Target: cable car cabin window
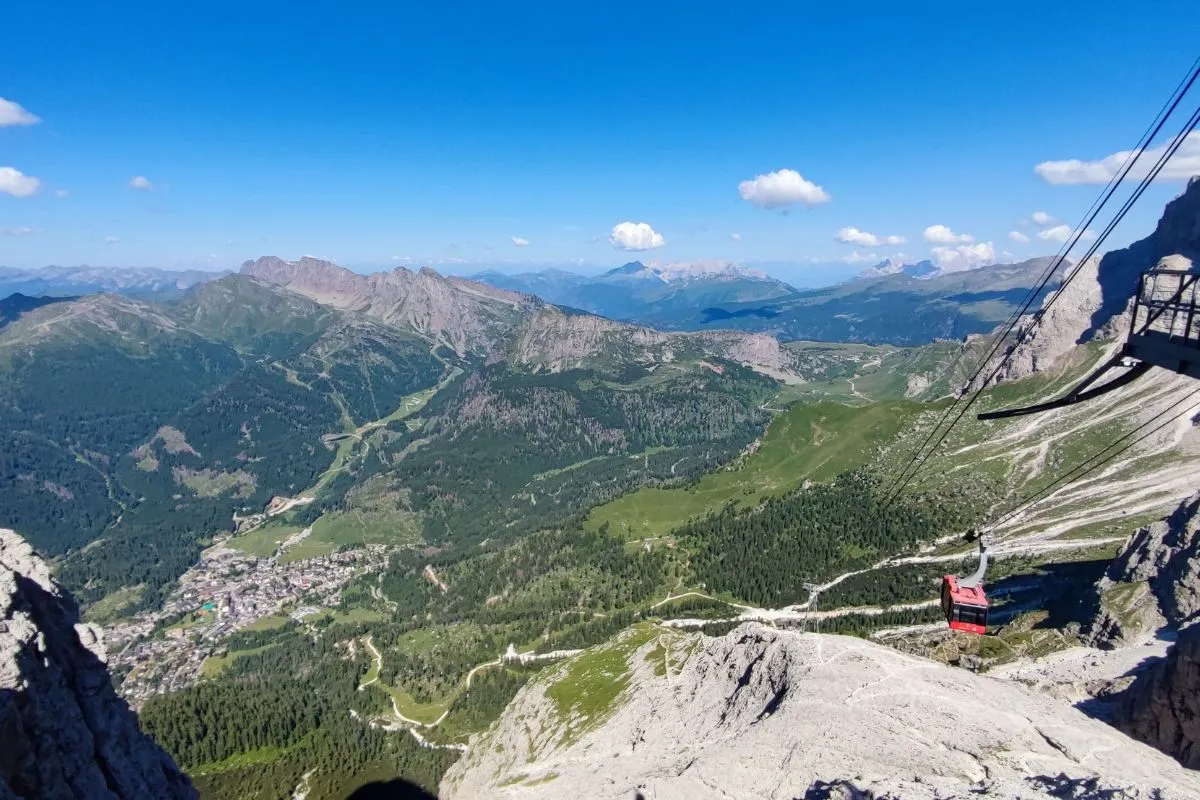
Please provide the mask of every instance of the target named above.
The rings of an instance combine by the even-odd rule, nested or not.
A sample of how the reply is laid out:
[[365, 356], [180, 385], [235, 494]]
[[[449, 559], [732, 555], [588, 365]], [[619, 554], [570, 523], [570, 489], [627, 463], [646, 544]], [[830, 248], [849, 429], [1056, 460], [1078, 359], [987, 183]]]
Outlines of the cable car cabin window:
[[985, 608], [966, 605], [958, 605], [953, 608], [952, 620], [958, 622], [982, 626], [986, 627], [987, 621], [987, 609]]

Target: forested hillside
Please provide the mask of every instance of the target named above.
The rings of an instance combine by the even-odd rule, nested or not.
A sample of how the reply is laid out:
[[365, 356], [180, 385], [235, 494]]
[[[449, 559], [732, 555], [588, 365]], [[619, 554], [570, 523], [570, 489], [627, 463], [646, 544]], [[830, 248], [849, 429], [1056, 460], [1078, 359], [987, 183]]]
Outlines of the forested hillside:
[[[232, 532], [234, 513], [261, 509], [272, 497], [304, 491], [328, 467], [333, 454], [321, 437], [394, 408], [402, 396], [434, 385], [446, 368], [419, 338], [381, 325], [350, 319], [298, 297], [293, 300], [238, 276], [200, 287], [178, 306], [154, 306], [105, 295], [49, 306], [26, 314], [0, 337], [0, 399], [5, 437], [21, 444], [0, 453], [0, 524], [20, 529], [42, 552], [64, 559], [61, 578], [90, 601], [124, 586], [146, 585], [151, 591], [175, 578], [197, 560], [202, 545], [221, 531]], [[239, 319], [252, 308], [256, 319]]]
[[[791, 343], [786, 384], [748, 366], [745, 339], [673, 340], [572, 313], [538, 307], [491, 351], [457, 353], [436, 335], [237, 275], [196, 288], [175, 304], [157, 305], [103, 296], [29, 309], [0, 333], [0, 393], [6, 437], [37, 444], [4, 451], [4, 519], [57, 559], [59, 575], [109, 627], [116, 655], [110, 664], [150, 733], [189, 770], [206, 796], [337, 798], [369, 779], [401, 775], [429, 787], [536, 671], [648, 619], [719, 634], [747, 617], [859, 634], [932, 622], [938, 575], [964, 566], [961, 532], [1073, 467], [1124, 428], [1118, 412], [1092, 421], [1070, 414], [1034, 424], [964, 422], [907, 492], [892, 497], [892, 479], [945, 408], [969, 351], [950, 341], [915, 347]], [[1052, 570], [1042, 552], [1080, 551], [1080, 575], [1092, 575], [1117, 522], [1082, 493], [1065, 513], [1047, 512], [1054, 532], [1043, 535], [1035, 517], [1016, 522], [1022, 557], [996, 572], [1017, 587], [1040, 584]], [[1060, 373], [987, 391], [981, 409], [1056, 392], [1087, 370], [1093, 347]], [[1135, 386], [1116, 399], [1121, 408], [1162, 404], [1177, 388]], [[1161, 498], [1131, 484], [1131, 513], [1146, 514]], [[1171, 461], [1133, 459], [1130, 468], [1155, 476]], [[90, 388], [117, 376], [117, 388], [93, 403]], [[1001, 602], [998, 619], [1021, 607]]]

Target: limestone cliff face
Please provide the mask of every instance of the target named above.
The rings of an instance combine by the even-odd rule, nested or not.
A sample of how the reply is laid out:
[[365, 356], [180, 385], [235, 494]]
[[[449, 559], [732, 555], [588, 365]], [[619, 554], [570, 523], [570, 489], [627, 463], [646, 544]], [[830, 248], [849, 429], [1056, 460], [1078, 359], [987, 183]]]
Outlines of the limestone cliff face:
[[1109, 648], [1139, 643], [1164, 624], [1179, 627], [1200, 618], [1200, 492], [1182, 502], [1174, 512], [1165, 519], [1135, 531], [1120, 555], [1097, 584], [1093, 600], [1096, 610], [1084, 635], [1085, 642], [1093, 646]]
[[520, 692], [501, 717], [448, 772], [441, 787], [441, 798], [634, 798], [904, 798], [910, 800], [957, 797], [1200, 798], [1200, 778], [1158, 752], [1067, 705], [1015, 684], [940, 664], [851, 637], [786, 632], [750, 623], [719, 639], [637, 627], [610, 643], [547, 671]]
[[12, 531], [0, 529], [0, 800], [14, 798], [192, 798], [198, 796], [187, 777], [175, 766], [169, 756], [140, 732], [134, 714], [112, 688], [97, 629], [81, 623], [74, 601], [52, 581], [46, 564]]
[[1024, 317], [1017, 327], [1025, 332], [1025, 338], [996, 380], [1002, 381], [1015, 380], [1059, 367], [1078, 344], [1096, 338], [1116, 337], [1126, 333], [1128, 320], [1125, 314], [1130, 298], [1136, 293], [1139, 275], [1160, 265], [1174, 269], [1189, 269], [1200, 257], [1200, 178], [1193, 178], [1182, 195], [1168, 203], [1154, 233], [1126, 248], [1109, 252], [1102, 257], [1089, 259], [1080, 265], [1078, 275], [1040, 315]]
[[1182, 765], [1200, 771], [1200, 625], [1192, 625], [1181, 632], [1162, 663], [1150, 667], [1137, 678], [1126, 692], [1116, 713], [1117, 726], [1139, 740], [1147, 743], [1178, 759]]
[[1161, 662], [1144, 667], [1120, 695], [1111, 715], [1118, 728], [1178, 759], [1185, 766], [1200, 770], [1200, 492], [1187, 499], [1166, 519], [1138, 530], [1095, 588], [1096, 611], [1083, 639], [1088, 643], [1103, 649], [1137, 644], [1162, 627], [1178, 630], [1178, 639]]

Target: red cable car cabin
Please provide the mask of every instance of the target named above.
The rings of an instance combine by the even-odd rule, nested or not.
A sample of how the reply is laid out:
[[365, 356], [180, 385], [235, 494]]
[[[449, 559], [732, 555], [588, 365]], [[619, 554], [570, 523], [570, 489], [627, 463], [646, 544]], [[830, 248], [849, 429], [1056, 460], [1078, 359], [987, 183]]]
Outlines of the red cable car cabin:
[[951, 629], [973, 633], [982, 635], [986, 633], [988, 609], [988, 599], [981, 586], [960, 586], [958, 577], [954, 575], [946, 575], [943, 579], [941, 598], [942, 609]]

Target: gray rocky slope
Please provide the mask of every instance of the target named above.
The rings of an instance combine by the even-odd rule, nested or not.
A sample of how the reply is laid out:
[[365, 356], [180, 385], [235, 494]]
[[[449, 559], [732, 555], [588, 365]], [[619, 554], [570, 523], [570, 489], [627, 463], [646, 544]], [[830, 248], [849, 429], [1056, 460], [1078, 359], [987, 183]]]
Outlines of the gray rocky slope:
[[0, 798], [190, 798], [198, 796], [187, 777], [177, 768], [168, 755], [141, 733], [133, 713], [112, 687], [97, 629], [81, 623], [74, 600], [51, 580], [48, 566], [12, 531], [0, 529]]
[[1178, 638], [1162, 659], [1141, 666], [1122, 680], [1114, 681], [1107, 690], [1122, 689], [1107, 701], [1111, 722], [1134, 737], [1156, 747], [1193, 769], [1200, 769], [1200, 492], [1187, 499], [1166, 519], [1139, 529], [1096, 587], [1094, 599], [1095, 610], [1084, 638], [1090, 644], [1108, 649], [1139, 645], [1160, 630], [1177, 631]]
[[[637, 648], [610, 642], [607, 658], [593, 652], [553, 669], [525, 687], [491, 728], [473, 741], [469, 752], [445, 775], [440, 791], [444, 800], [467, 798], [647, 798], [904, 798], [910, 800], [959, 797], [1200, 798], [1200, 778], [1162, 754], [1067, 705], [1019, 685], [951, 667], [851, 637], [785, 632], [748, 622], [722, 638], [661, 634]], [[614, 681], [621, 694], [603, 711], [575, 701], [582, 685], [593, 691], [606, 680]], [[612, 658], [625, 652], [624, 670]]]
[[1006, 382], [1060, 367], [1079, 343], [1097, 339], [1118, 339], [1126, 333], [1129, 319], [1126, 313], [1130, 299], [1137, 291], [1139, 275], [1160, 266], [1175, 269], [1189, 269], [1200, 256], [1200, 176], [1191, 180], [1182, 194], [1167, 205], [1153, 233], [1127, 247], [1085, 260], [1078, 267], [1078, 274], [1061, 291], [1049, 297], [1040, 313], [1023, 318], [1018, 327], [1025, 339], [997, 377]]
[[1200, 625], [1194, 624], [1181, 631], [1165, 658], [1141, 671], [1121, 697], [1114, 716], [1114, 724], [1135, 738], [1154, 746], [1179, 760], [1182, 765], [1200, 771]]
[[1200, 492], [1186, 499], [1169, 517], [1137, 530], [1096, 586], [1093, 601], [1096, 608], [1084, 636], [1085, 643], [1102, 648], [1139, 644], [1163, 625], [1177, 628], [1200, 619]]
[[463, 355], [469, 353], [486, 357], [489, 361], [508, 360], [525, 367], [558, 371], [617, 356], [631, 362], [664, 363], [683, 356], [716, 356], [739, 362], [776, 377], [787, 377], [794, 359], [773, 336], [732, 331], [714, 331], [698, 333], [668, 333], [588, 314], [564, 311], [535, 297], [452, 276], [443, 276], [428, 267], [415, 272], [405, 269], [361, 275], [327, 261], [308, 257], [292, 262], [269, 256], [244, 263], [241, 273], [340, 309], [358, 312], [390, 324], [408, 328]]

